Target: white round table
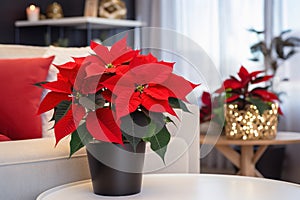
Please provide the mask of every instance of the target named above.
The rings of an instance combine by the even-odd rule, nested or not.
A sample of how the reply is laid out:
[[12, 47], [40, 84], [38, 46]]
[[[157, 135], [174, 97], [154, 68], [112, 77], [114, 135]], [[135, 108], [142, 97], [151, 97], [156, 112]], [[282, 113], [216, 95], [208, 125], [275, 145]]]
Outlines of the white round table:
[[180, 174], [179, 174], [157, 174], [153, 175], [144, 175], [142, 189], [141, 193], [135, 195], [119, 197], [110, 197], [95, 195], [92, 190], [91, 180], [82, 181], [56, 187], [45, 192], [40, 195], [36, 200], [91, 200], [114, 199], [128, 199], [151, 200], [169, 199], [176, 200], [192, 200], [190, 199], [208, 200], [282, 200], [286, 199], [291, 200], [300, 200], [300, 185], [286, 182], [260, 178], [249, 177], [229, 175]]

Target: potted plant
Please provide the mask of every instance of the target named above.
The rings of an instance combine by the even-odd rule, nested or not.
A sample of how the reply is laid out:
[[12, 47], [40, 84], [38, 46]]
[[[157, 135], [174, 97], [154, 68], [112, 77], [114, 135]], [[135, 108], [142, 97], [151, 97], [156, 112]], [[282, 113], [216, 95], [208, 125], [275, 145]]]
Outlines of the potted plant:
[[[126, 195], [140, 192], [141, 178], [141, 172], [143, 164], [143, 153], [145, 149], [145, 142], [149, 142], [151, 149], [157, 153], [163, 160], [170, 140], [170, 134], [166, 124], [173, 121], [166, 114], [177, 116], [173, 108], [179, 108], [185, 111], [189, 111], [183, 102], [187, 102], [186, 96], [198, 85], [192, 83], [173, 73], [173, 67], [175, 63], [160, 61], [151, 54], [142, 55], [139, 50], [134, 50], [127, 46], [125, 37], [114, 44], [110, 49], [103, 45], [92, 42], [90, 46], [94, 53], [85, 57], [73, 58], [74, 61], [56, 66], [59, 71], [56, 81], [37, 84], [50, 91], [41, 102], [38, 113], [42, 113], [54, 108], [53, 120], [55, 121], [54, 130], [57, 145], [62, 138], [71, 135], [70, 146], [70, 156], [86, 145], [93, 183], [94, 193], [105, 195]], [[122, 165], [126, 168], [113, 169]], [[137, 171], [126, 171], [132, 168]], [[96, 168], [101, 168], [99, 173]], [[96, 167], [92, 164], [96, 161]], [[135, 161], [138, 156], [139, 160]]]
[[[291, 32], [291, 30], [284, 30], [278, 35], [274, 37], [272, 37], [268, 45], [268, 43], [262, 39], [261, 39], [256, 43], [252, 45], [251, 45], [250, 49], [253, 56], [253, 58], [249, 59], [255, 62], [262, 60], [261, 59], [261, 54], [263, 57], [263, 59], [266, 70], [274, 76], [276, 76], [276, 73], [279, 67], [282, 63], [290, 58], [297, 53], [296, 48], [300, 46], [300, 38], [294, 36], [286, 37], [286, 33], [287, 34]], [[265, 33], [265, 31], [259, 31], [252, 28], [247, 30], [253, 33], [254, 33], [259, 37]], [[286, 79], [284, 79], [280, 81], [285, 81], [288, 79], [284, 78]], [[271, 81], [271, 86], [273, 86], [273, 81]]]
[[[225, 105], [222, 105], [217, 106], [211, 110], [211, 115], [213, 119], [216, 116], [220, 116], [220, 113], [223, 113], [225, 117], [225, 132], [227, 137], [231, 139], [241, 139], [245, 140], [250, 139], [270, 139], [275, 137], [277, 131], [278, 115], [282, 113], [278, 104], [279, 99], [275, 93], [268, 91], [269, 86], [268, 82], [274, 76], [270, 75], [261, 75], [266, 71], [256, 71], [249, 73], [242, 65], [238, 73], [238, 78], [232, 76], [224, 81], [223, 86], [213, 94], [215, 97], [212, 102], [220, 102], [224, 98]], [[200, 112], [204, 113], [206, 107], [211, 105], [206, 103], [200, 111]], [[220, 108], [224, 106], [224, 111]], [[203, 94], [207, 96], [208, 94]]]

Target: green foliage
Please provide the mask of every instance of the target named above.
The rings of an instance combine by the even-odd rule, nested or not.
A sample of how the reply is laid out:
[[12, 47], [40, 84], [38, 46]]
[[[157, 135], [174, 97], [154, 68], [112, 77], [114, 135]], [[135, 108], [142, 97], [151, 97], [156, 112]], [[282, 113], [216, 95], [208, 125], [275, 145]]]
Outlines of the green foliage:
[[223, 126], [225, 120], [224, 117], [224, 107], [223, 105], [218, 107], [217, 107], [212, 110], [212, 111], [214, 115], [214, 116], [213, 120], [220, 125]]
[[49, 82], [45, 81], [42, 81], [44, 82], [39, 82], [32, 85], [42, 88], [43, 88], [42, 85]]
[[169, 98], [169, 103], [172, 108], [177, 108], [181, 109], [186, 112], [190, 112], [184, 102], [179, 99], [175, 98]]
[[[146, 114], [141, 111], [137, 111], [129, 115], [122, 118], [121, 128], [124, 139], [130, 143], [133, 147], [135, 152], [137, 147], [137, 146], [142, 140], [146, 142], [150, 142], [150, 146], [152, 150], [160, 156], [163, 161], [167, 146], [170, 140], [170, 134], [168, 130], [165, 126], [167, 122], [165, 122], [163, 113], [157, 113], [151, 112]], [[167, 121], [173, 121], [169, 118], [166, 118]]]
[[142, 137], [146, 134], [147, 130], [147, 126], [149, 122], [149, 118], [142, 112], [141, 111], [137, 111], [133, 113], [122, 118], [121, 127], [122, 134], [126, 142], [126, 139], [133, 147], [134, 151], [136, 151], [136, 148], [137, 146], [140, 142]]
[[171, 123], [169, 122], [173, 123], [176, 127], [177, 126], [171, 118], [167, 116], [168, 117], [165, 117], [164, 121], [167, 123]]
[[165, 163], [164, 157], [167, 149], [167, 145], [169, 144], [170, 138], [170, 134], [166, 126], [164, 126], [159, 130], [156, 128], [160, 128], [158, 127], [155, 128], [157, 129], [153, 132], [157, 132], [154, 135], [152, 131], [151, 134], [153, 136], [150, 136], [142, 139], [146, 142], [150, 142], [151, 146], [150, 144], [151, 149], [159, 155], [164, 162]]
[[270, 108], [270, 104], [269, 102], [265, 102], [262, 100], [258, 98], [250, 98], [246, 100], [250, 101], [249, 102], [256, 106], [258, 110], [260, 115], [262, 115], [265, 110], [269, 110]]
[[93, 140], [93, 138], [88, 131], [86, 127], [86, 125], [85, 123], [81, 125], [71, 134], [70, 149], [70, 157], [77, 151], [83, 147], [88, 143]]
[[56, 106], [53, 118], [54, 118], [55, 122], [57, 122], [66, 114], [69, 109], [70, 109], [71, 105], [72, 102], [70, 101], [63, 101], [61, 102]]

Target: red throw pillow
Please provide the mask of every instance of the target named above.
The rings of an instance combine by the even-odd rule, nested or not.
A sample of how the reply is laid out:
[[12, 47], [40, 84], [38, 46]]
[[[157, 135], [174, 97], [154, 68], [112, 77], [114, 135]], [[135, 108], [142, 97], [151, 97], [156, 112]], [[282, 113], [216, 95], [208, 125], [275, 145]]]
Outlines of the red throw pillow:
[[36, 114], [41, 99], [42, 89], [32, 84], [46, 80], [49, 68], [54, 56], [46, 58], [31, 58], [9, 59], [0, 59], [0, 92], [1, 96], [0, 107], [0, 132], [8, 137], [12, 140], [29, 139], [42, 137], [42, 132], [41, 117]]
[[12, 140], [8, 137], [2, 134], [0, 134], [0, 142], [5, 141], [10, 141]]

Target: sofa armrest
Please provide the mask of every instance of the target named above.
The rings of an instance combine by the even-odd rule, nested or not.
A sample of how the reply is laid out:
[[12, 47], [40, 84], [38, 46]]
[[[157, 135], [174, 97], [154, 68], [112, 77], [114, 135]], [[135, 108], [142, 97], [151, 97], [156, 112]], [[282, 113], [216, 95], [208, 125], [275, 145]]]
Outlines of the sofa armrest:
[[76, 181], [90, 178], [85, 150], [84, 148], [78, 152], [71, 158], [69, 158], [69, 147], [68, 140], [63, 140], [55, 147], [55, 138], [42, 138], [40, 139], [24, 140], [4, 142], [0, 142], [0, 176], [2, 180], [0, 184], [1, 191], [0, 195], [0, 199], [13, 200], [19, 199], [28, 200], [34, 199], [42, 192], [50, 188], [63, 184]]

